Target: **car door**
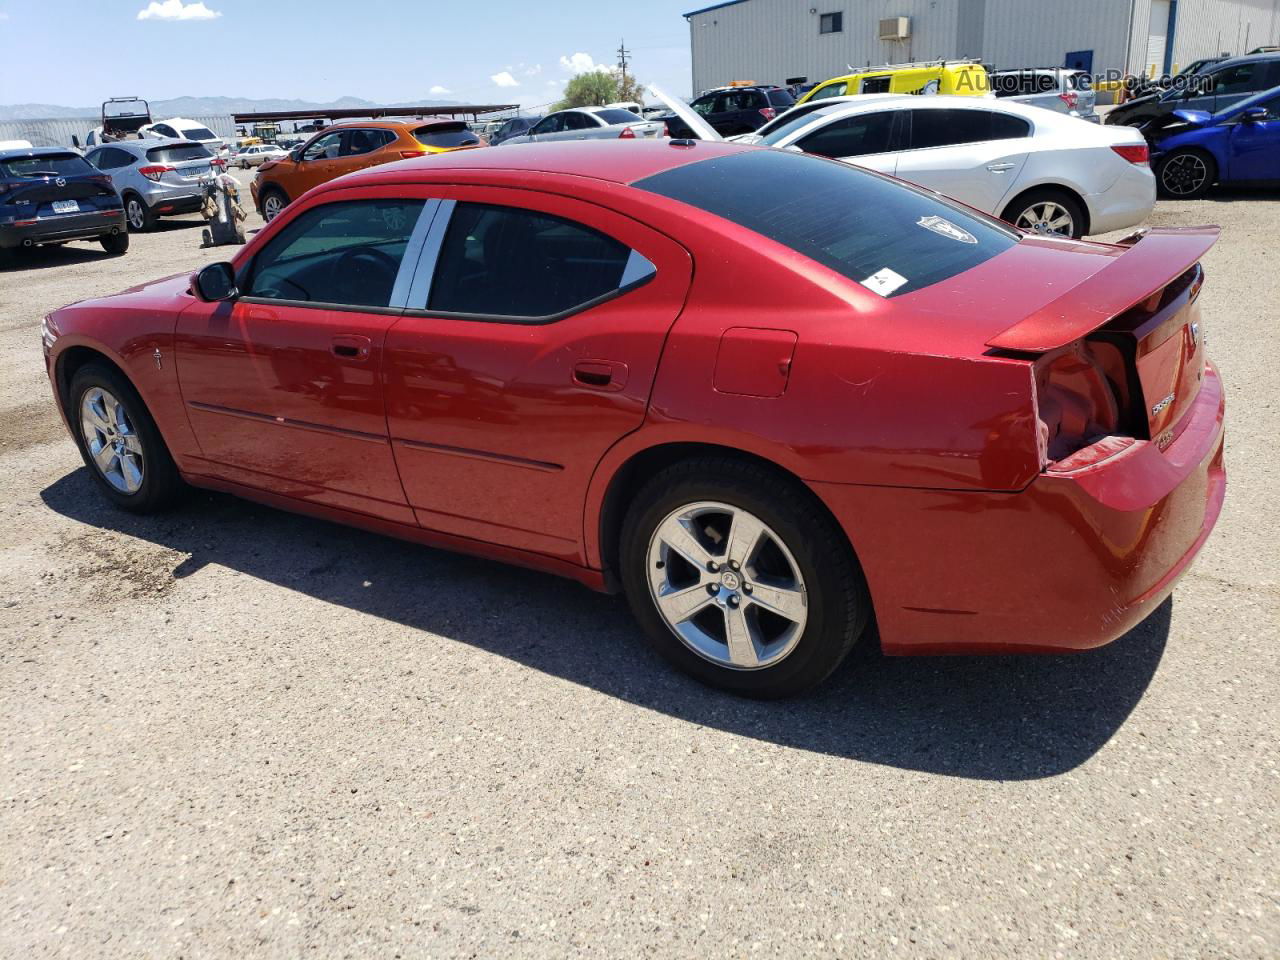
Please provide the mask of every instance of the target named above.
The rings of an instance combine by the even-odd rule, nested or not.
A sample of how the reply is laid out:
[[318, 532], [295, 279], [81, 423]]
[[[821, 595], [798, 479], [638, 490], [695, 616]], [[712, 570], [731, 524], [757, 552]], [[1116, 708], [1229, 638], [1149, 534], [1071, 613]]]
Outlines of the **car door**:
[[1223, 179], [1257, 181], [1280, 181], [1280, 96], [1256, 106], [1267, 113], [1254, 119], [1236, 118], [1229, 132], [1228, 157], [1227, 170], [1223, 171]]
[[904, 111], [909, 117], [908, 147], [897, 159], [896, 176], [939, 192], [988, 213], [997, 214], [1026, 161], [1031, 127], [1027, 121], [1014, 115], [987, 109], [931, 108], [920, 106]]
[[593, 204], [553, 194], [503, 187], [452, 187], [425, 243], [425, 254], [409, 296], [409, 308], [388, 333], [386, 351], [388, 427], [408, 500], [424, 528], [579, 561], [586, 490], [596, 465], [611, 446], [642, 423], [664, 339], [682, 307], [691, 279], [691, 258], [677, 243], [629, 218]]
[[290, 178], [296, 192], [296, 196], [300, 196], [312, 188], [335, 178], [343, 172], [341, 155], [344, 130], [335, 130], [315, 138], [301, 153], [294, 176]]
[[887, 110], [837, 118], [796, 140], [794, 145], [805, 152], [839, 160], [891, 175], [896, 173], [897, 161], [898, 127], [905, 127], [905, 112]]
[[565, 113], [555, 113], [544, 118], [528, 131], [527, 137], [530, 142], [535, 142], [554, 138], [565, 130]]
[[400, 312], [428, 221], [435, 208], [419, 187], [387, 186], [334, 191], [273, 223], [265, 242], [236, 267], [239, 295], [230, 301], [192, 304], [178, 319], [175, 347], [178, 378], [190, 423], [202, 450], [203, 469], [212, 475], [282, 495], [412, 524], [391, 450], [386, 426], [382, 366], [385, 335]]

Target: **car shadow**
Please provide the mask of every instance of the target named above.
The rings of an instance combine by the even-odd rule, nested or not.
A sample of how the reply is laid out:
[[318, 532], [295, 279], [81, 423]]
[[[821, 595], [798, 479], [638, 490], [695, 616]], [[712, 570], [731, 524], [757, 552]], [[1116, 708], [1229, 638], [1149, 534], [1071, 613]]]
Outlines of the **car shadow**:
[[923, 772], [996, 781], [1026, 780], [1055, 776], [1081, 765], [1110, 739], [1140, 700], [1160, 661], [1170, 629], [1171, 600], [1124, 637], [1103, 649], [1066, 656], [895, 658], [882, 656], [872, 636], [829, 681], [809, 696], [780, 702], [753, 702], [708, 689], [678, 673], [649, 652], [622, 598], [599, 595], [573, 582], [480, 559], [432, 549], [272, 509], [220, 494], [195, 491], [172, 511], [149, 517], [120, 512], [104, 501], [84, 467], [43, 489], [42, 500], [57, 513], [96, 528], [112, 530], [189, 555], [170, 572], [178, 580], [213, 564], [413, 629], [421, 644], [439, 642], [431, 634], [467, 644], [620, 699], [688, 722], [803, 750]]
[[71, 266], [111, 259], [121, 255], [107, 253], [97, 241], [78, 241], [56, 246], [40, 246], [12, 251], [9, 258], [0, 260], [0, 273], [27, 271]]

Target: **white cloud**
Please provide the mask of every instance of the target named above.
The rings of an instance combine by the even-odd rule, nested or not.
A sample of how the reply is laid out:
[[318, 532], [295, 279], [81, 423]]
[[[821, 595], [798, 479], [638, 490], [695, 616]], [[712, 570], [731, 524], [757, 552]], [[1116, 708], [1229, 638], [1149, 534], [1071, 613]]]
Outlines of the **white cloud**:
[[589, 54], [582, 52], [577, 52], [567, 56], [561, 56], [559, 60], [561, 67], [565, 70], [576, 75], [595, 71], [606, 73], [610, 72], [611, 68], [608, 64], [596, 63]]
[[202, 2], [183, 3], [182, 0], [164, 0], [160, 2], [152, 0], [147, 7], [137, 13], [137, 20], [147, 20], [151, 19], [175, 21], [196, 20], [210, 20], [221, 16], [220, 12], [211, 10]]
[[524, 70], [524, 75], [528, 77], [534, 77], [542, 73], [542, 68], [541, 64], [535, 64]]
[[440, 85], [434, 85], [429, 89], [429, 93], [433, 94], [433, 95], [448, 94], [452, 92], [450, 89]]
[[520, 85], [518, 80], [515, 79], [509, 71], [503, 71], [489, 77], [492, 82], [499, 87], [516, 87]]

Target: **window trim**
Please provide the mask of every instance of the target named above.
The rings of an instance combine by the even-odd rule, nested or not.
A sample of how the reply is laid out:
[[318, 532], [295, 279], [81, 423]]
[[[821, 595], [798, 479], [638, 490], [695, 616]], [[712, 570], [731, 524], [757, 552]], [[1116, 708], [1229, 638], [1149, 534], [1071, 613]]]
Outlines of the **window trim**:
[[[819, 14], [819, 35], [823, 36], [843, 33], [843, 11], [833, 11]], [[823, 29], [829, 23], [832, 29]]]
[[[658, 266], [649, 258], [629, 244], [623, 244], [631, 252], [623, 273], [624, 278], [631, 272], [634, 258], [639, 257], [652, 268], [642, 276], [590, 300], [554, 314], [534, 316], [466, 313], [405, 306], [400, 312], [406, 317], [424, 317], [488, 323], [503, 323], [522, 326], [543, 326], [563, 320], [623, 296], [647, 284], [658, 275]], [[439, 202], [439, 211], [432, 222], [417, 263], [414, 278], [407, 295], [407, 302], [429, 303], [430, 294], [446, 234], [459, 201], [450, 199]], [[460, 202], [504, 206], [530, 213], [551, 216], [577, 223], [573, 218], [510, 204], [496, 204], [464, 200]], [[596, 227], [581, 223], [585, 228], [607, 236], [611, 235]]]

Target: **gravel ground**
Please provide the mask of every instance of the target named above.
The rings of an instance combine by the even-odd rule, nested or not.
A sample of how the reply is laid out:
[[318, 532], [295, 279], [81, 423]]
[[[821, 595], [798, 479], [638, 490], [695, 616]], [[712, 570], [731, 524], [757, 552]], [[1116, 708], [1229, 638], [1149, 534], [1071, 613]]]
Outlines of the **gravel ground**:
[[1219, 527], [1172, 600], [1110, 648], [1072, 657], [891, 660], [865, 648], [811, 699], [763, 705], [716, 694], [674, 674], [646, 651], [622, 603], [550, 577], [416, 547], [204, 493], [162, 517], [137, 518], [104, 508], [57, 418], [41, 366], [38, 321], [47, 310], [221, 257], [199, 249], [199, 220], [173, 219], [115, 260], [84, 244], [36, 254], [0, 278], [0, 628], [0, 954], [12, 957], [605, 956], [1274, 957], [1280, 954], [1277, 711], [1276, 439], [1280, 367], [1274, 316], [1280, 293], [1276, 196], [1230, 194], [1199, 203], [1161, 203], [1156, 224], [1222, 223], [1225, 236], [1207, 258], [1207, 341], [1229, 389], [1229, 496]]

